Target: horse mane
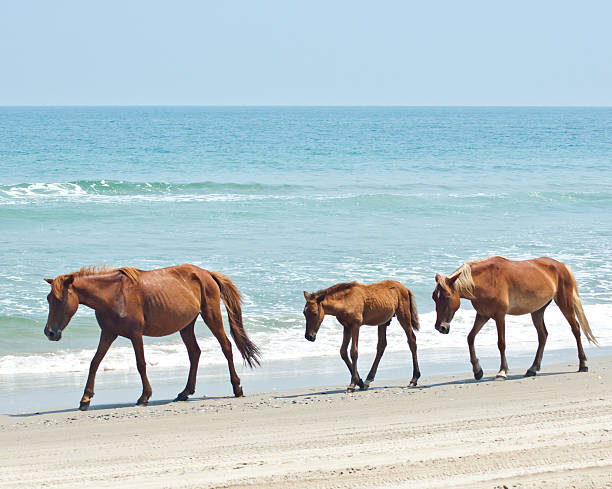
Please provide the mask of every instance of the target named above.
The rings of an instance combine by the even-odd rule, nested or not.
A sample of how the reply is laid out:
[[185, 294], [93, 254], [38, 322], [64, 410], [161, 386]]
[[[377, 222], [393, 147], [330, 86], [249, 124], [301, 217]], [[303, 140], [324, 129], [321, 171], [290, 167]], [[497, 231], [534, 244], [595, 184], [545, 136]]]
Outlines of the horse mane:
[[313, 293], [312, 296], [318, 298], [325, 297], [332, 294], [340, 292], [353, 287], [359, 283], [354, 281], [350, 282], [339, 283], [325, 289], [322, 289], [318, 291]]
[[105, 265], [101, 266], [87, 266], [81, 267], [78, 271], [67, 274], [67, 276], [72, 276], [75, 278], [80, 277], [97, 275], [107, 273], [115, 272], [119, 272], [126, 276], [129, 280], [135, 283], [138, 279], [141, 271], [133, 267], [126, 266], [128, 267], [115, 268]]
[[[467, 263], [463, 263], [463, 264], [446, 277], [446, 279], [455, 279], [452, 287], [455, 291], [469, 299], [473, 299], [475, 296], [474, 294], [475, 284], [472, 277], [471, 270], [471, 266]], [[440, 282], [444, 285], [442, 286], [448, 289], [449, 288], [446, 280]]]

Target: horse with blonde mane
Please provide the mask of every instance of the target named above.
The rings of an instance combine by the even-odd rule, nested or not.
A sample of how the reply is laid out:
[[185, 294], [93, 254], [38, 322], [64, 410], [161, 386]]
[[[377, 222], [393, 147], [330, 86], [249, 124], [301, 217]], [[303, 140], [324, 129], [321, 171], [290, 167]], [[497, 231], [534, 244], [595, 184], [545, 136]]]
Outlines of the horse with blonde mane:
[[52, 341], [58, 341], [80, 303], [94, 309], [101, 332], [99, 344], [90, 366], [89, 374], [79, 408], [86, 411], [94, 394], [94, 382], [98, 367], [114, 340], [119, 336], [130, 338], [135, 352], [137, 367], [143, 386], [142, 394], [137, 401], [137, 405], [146, 405], [153, 392], [147, 377], [143, 343], [143, 336], [162, 337], [179, 331], [189, 356], [190, 366], [187, 384], [184, 390], [178, 394], [176, 400], [186, 400], [195, 390], [198, 363], [201, 352], [194, 333], [194, 324], [199, 314], [219, 342], [228, 364], [234, 395], [238, 397], [244, 395], [234, 367], [231, 344], [224, 331], [220, 303], [222, 298], [228, 313], [231, 334], [244, 360], [251, 367], [259, 363], [259, 350], [248, 337], [243, 327], [241, 307], [241, 295], [230, 279], [221, 273], [208, 271], [193, 265], [187, 264], [148, 271], [127, 267], [114, 269], [89, 267], [51, 279], [46, 278], [52, 289], [47, 298], [49, 305], [49, 314], [44, 333]]
[[[406, 334], [412, 355], [413, 367], [413, 376], [409, 386], [416, 386], [420, 373], [417, 358], [417, 345], [414, 331], [419, 329], [418, 315], [413, 293], [399, 282], [386, 280], [374, 284], [340, 283], [328, 288], [312, 293], [304, 292], [306, 303], [303, 313], [306, 319], [305, 339], [314, 342], [325, 314], [335, 316], [344, 328], [342, 344], [340, 354], [351, 374], [351, 383], [347, 388], [347, 392], [353, 392], [356, 386], [363, 390], [368, 388], [375, 377], [379, 363], [387, 344], [386, 329], [395, 315]], [[359, 332], [361, 325], [378, 325], [378, 337], [377, 354], [364, 384], [357, 371]], [[351, 341], [351, 356], [350, 360], [347, 351], [349, 341]]]
[[484, 374], [475, 353], [474, 344], [475, 337], [487, 321], [492, 317], [496, 322], [501, 363], [496, 379], [506, 379], [508, 368], [505, 353], [505, 314], [516, 315], [530, 314], [538, 336], [538, 348], [532, 365], [524, 376], [535, 376], [540, 369], [543, 352], [548, 334], [544, 321], [544, 311], [553, 299], [570, 325], [577, 344], [580, 372], [588, 371], [580, 333], [581, 328], [588, 341], [597, 344], [584, 312], [573, 273], [568, 265], [546, 257], [520, 261], [512, 261], [502, 257], [496, 256], [477, 261], [465, 263], [445, 278], [436, 273], [436, 285], [432, 297], [436, 305], [437, 315], [435, 329], [444, 334], [449, 334], [451, 320], [459, 307], [461, 298], [469, 299], [477, 313], [474, 324], [467, 338], [474, 376], [478, 381]]

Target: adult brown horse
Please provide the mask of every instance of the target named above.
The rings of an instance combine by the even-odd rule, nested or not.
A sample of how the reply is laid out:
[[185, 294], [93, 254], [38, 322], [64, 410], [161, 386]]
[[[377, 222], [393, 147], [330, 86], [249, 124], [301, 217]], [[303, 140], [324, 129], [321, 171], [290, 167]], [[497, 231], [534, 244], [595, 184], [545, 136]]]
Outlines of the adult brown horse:
[[245, 361], [252, 367], [259, 362], [259, 350], [249, 339], [242, 324], [241, 301], [240, 293], [230, 279], [221, 273], [208, 271], [193, 265], [186, 264], [156, 270], [144, 271], [129, 267], [114, 269], [83, 268], [77, 272], [61, 275], [53, 279], [45, 279], [53, 289], [48, 296], [49, 314], [44, 333], [51, 341], [59, 341], [65, 328], [81, 303], [93, 309], [101, 330], [98, 348], [91, 362], [88, 378], [80, 404], [81, 411], [87, 409], [94, 394], [94, 380], [99, 365], [114, 340], [119, 336], [129, 338], [134, 348], [138, 370], [143, 384], [142, 394], [137, 401], [137, 405], [146, 405], [153, 391], [147, 378], [143, 342], [143, 336], [161, 337], [180, 331], [181, 337], [187, 348], [190, 362], [190, 368], [186, 388], [177, 395], [177, 400], [185, 400], [195, 392], [196, 377], [200, 351], [194, 332], [194, 324], [199, 313], [220, 344], [228, 363], [234, 396], [243, 396], [240, 380], [234, 368], [231, 343], [224, 332], [220, 304], [221, 297], [227, 309], [232, 337]]
[[589, 342], [597, 344], [584, 313], [574, 276], [569, 266], [547, 257], [521, 261], [513, 261], [498, 256], [465, 263], [445, 278], [436, 273], [436, 287], [432, 296], [436, 306], [437, 316], [435, 327], [441, 333], [448, 334], [451, 320], [459, 307], [461, 298], [470, 299], [477, 313], [473, 327], [467, 338], [474, 375], [476, 379], [482, 378], [483, 372], [475, 353], [474, 346], [475, 337], [487, 321], [492, 317], [496, 322], [501, 363], [497, 378], [506, 379], [508, 367], [505, 355], [505, 314], [520, 315], [531, 313], [533, 323], [537, 331], [539, 344], [533, 364], [526, 372], [524, 376], [535, 376], [540, 367], [544, 348], [548, 334], [544, 321], [544, 311], [553, 299], [569, 323], [577, 343], [580, 373], [588, 371], [580, 335], [581, 327]]
[[[307, 302], [303, 311], [306, 319], [305, 339], [315, 342], [317, 332], [326, 314], [335, 316], [344, 328], [342, 344], [340, 354], [351, 374], [351, 382], [346, 391], [353, 392], [358, 385], [360, 389], [367, 389], [370, 383], [374, 380], [379, 363], [387, 344], [386, 330], [393, 316], [397, 317], [406, 334], [412, 355], [413, 367], [413, 376], [409, 386], [416, 386], [420, 374], [417, 358], [417, 344], [413, 329], [420, 329], [414, 294], [399, 282], [388, 280], [372, 284], [340, 283], [326, 289], [313, 293], [303, 292]], [[360, 377], [357, 371], [359, 326], [364, 325], [378, 325], [378, 342], [376, 356], [365, 382]], [[350, 360], [346, 349], [351, 340], [351, 357]]]

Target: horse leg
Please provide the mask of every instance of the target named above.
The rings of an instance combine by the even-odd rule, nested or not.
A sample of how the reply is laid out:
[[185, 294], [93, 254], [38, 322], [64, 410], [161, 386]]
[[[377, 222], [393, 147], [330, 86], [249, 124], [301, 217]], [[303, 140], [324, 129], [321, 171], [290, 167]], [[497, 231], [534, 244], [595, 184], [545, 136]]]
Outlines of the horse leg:
[[[416, 387], [418, 380], [420, 377], [420, 370], [418, 365], [417, 352], [417, 344], [416, 337], [413, 330], [410, 316], [406, 317], [405, 313], [400, 309], [397, 313], [397, 317], [400, 324], [405, 331], [412, 356], [413, 370], [413, 375], [409, 385], [411, 387]], [[408, 311], [410, 310], [408, 305]]]
[[500, 368], [496, 376], [496, 380], [505, 380], [507, 376], [508, 368], [505, 353], [505, 315], [502, 314], [496, 317], [495, 320], [497, 328], [498, 338], [498, 347], [500, 354]]
[[546, 306], [531, 314], [533, 323], [536, 329], [538, 336], [538, 348], [532, 365], [525, 374], [526, 377], [533, 376], [540, 370], [542, 357], [548, 334], [544, 321], [544, 313]]
[[146, 372], [146, 363], [144, 353], [143, 339], [141, 334], [135, 334], [130, 338], [134, 349], [138, 371], [141, 377], [143, 388], [142, 393], [136, 404], [146, 406], [152, 394], [152, 390]]
[[243, 396], [243, 391], [240, 385], [240, 379], [236, 372], [233, 360], [232, 346], [224, 330], [220, 306], [218, 303], [217, 305], [208, 307], [202, 310], [202, 315], [205, 322], [220, 344], [222, 351], [227, 361], [230, 375], [230, 379], [235, 397], [239, 397]]
[[483, 371], [479, 363], [479, 361], [475, 353], [474, 343], [476, 335], [477, 335], [489, 318], [481, 315], [477, 313], [474, 323], [473, 327], [467, 337], [468, 344], [470, 356], [470, 361], [472, 365], [473, 369], [474, 376], [476, 380], [480, 380], [483, 376]]
[[581, 340], [580, 326], [576, 318], [574, 313], [573, 306], [568, 306], [562, 303], [560, 304], [555, 300], [561, 311], [566, 319], [570, 325], [573, 333], [575, 337], [577, 345], [579, 362], [579, 372], [587, 372], [588, 368], [586, 364], [587, 358], [584, 352]]
[[185, 389], [177, 395], [176, 401], [186, 401], [189, 395], [194, 394], [195, 390], [198, 364], [201, 351], [198, 345], [194, 331], [195, 318], [191, 323], [180, 331], [181, 337], [187, 349], [190, 362], [190, 368], [187, 383]]
[[360, 377], [358, 373], [357, 367], [358, 353], [358, 342], [360, 326], [360, 323], [354, 323], [351, 327], [351, 358], [353, 369], [352, 377], [351, 382], [347, 389], [348, 392], [354, 392], [356, 386], [359, 386], [360, 389], [365, 389], [365, 385]]
[[340, 353], [341, 357], [347, 366], [349, 370], [352, 379], [353, 373], [353, 366], [350, 359], [347, 351], [348, 347], [351, 337], [351, 328], [348, 326], [344, 326], [343, 331], [343, 339], [342, 344], [340, 349]]
[[380, 361], [382, 357], [387, 344], [386, 333], [387, 329], [387, 325], [378, 325], [378, 340], [376, 357], [368, 374], [364, 385], [367, 390], [370, 384], [374, 380], [377, 370]]
[[95, 378], [98, 367], [111, 345], [118, 336], [116, 333], [111, 333], [103, 329], [102, 329], [97, 350], [91, 361], [88, 378], [80, 404], [79, 409], [83, 411], [87, 410], [90, 404], [90, 400], [94, 395], [94, 388]]

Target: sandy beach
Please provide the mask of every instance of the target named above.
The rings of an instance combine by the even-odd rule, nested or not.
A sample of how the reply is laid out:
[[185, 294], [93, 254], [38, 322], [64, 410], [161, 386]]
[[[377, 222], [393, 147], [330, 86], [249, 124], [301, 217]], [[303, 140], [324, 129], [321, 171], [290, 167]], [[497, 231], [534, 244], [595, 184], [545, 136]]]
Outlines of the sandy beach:
[[574, 373], [575, 365], [569, 362], [545, 368], [536, 379], [512, 374], [507, 381], [492, 381], [491, 372], [480, 383], [466, 375], [423, 379], [420, 388], [408, 389], [403, 382], [381, 380], [368, 391], [346, 394], [340, 387], [278, 394], [257, 394], [238, 399], [228, 397], [202, 398], [183, 403], [159, 402], [144, 408], [121, 405], [81, 412], [75, 410], [0, 416], [0, 488], [110, 487], [185, 488], [248, 487], [309, 488], [396, 487], [425, 488], [597, 488], [612, 487], [612, 356], [591, 360], [589, 373]]

